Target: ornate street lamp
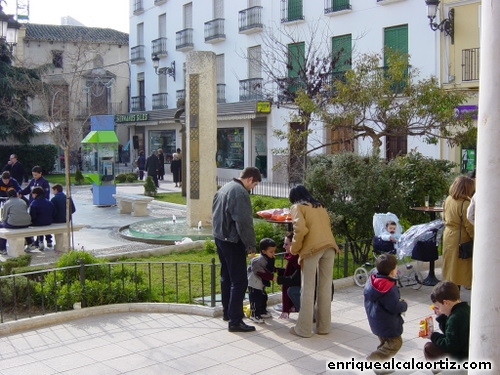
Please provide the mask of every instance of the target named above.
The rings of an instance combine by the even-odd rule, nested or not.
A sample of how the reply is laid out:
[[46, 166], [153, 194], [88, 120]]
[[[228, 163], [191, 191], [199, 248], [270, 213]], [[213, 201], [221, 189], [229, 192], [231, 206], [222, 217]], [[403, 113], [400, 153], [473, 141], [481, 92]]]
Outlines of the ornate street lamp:
[[172, 66], [168, 67], [159, 68], [159, 63], [160, 59], [156, 54], [152, 56], [153, 66], [157, 75], [166, 74], [164, 75], [170, 76], [172, 77], [175, 82], [175, 61], [172, 61], [171, 65]]
[[12, 15], [8, 15], [4, 13], [2, 5], [0, 5], [0, 40], [8, 46], [11, 54], [14, 46], [17, 44], [17, 33], [21, 26], [21, 24], [14, 19]]
[[430, 28], [434, 31], [438, 30], [445, 33], [445, 35], [450, 36], [452, 45], [454, 42], [454, 8], [450, 9], [448, 13], [448, 18], [443, 19], [439, 24], [434, 21], [436, 17], [438, 8], [439, 8], [440, 0], [424, 0], [427, 6], [428, 12], [429, 24]]

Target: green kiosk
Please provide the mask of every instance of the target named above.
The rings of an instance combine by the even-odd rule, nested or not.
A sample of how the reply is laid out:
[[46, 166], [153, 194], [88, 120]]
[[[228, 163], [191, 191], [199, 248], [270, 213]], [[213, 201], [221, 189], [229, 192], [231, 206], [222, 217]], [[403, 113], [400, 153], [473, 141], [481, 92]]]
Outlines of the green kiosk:
[[118, 146], [119, 142], [114, 129], [114, 115], [97, 115], [90, 118], [91, 127], [91, 131], [82, 141], [82, 169], [84, 177], [92, 182], [93, 204], [99, 206], [107, 206], [116, 204], [116, 200], [113, 196], [116, 192], [116, 186], [114, 182], [114, 174], [115, 164], [118, 154]]

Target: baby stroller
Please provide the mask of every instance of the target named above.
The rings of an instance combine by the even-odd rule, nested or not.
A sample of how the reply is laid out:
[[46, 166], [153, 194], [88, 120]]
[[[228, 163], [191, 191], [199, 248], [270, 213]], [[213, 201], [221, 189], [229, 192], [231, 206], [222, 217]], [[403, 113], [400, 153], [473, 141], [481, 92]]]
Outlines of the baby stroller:
[[[396, 215], [389, 212], [387, 213], [376, 213], [373, 217], [373, 226], [375, 234], [373, 241], [373, 252], [374, 258], [383, 253], [395, 254], [399, 259], [403, 259], [399, 251], [400, 238], [403, 237], [402, 232], [402, 228]], [[415, 269], [412, 264], [406, 264], [404, 272], [398, 269], [397, 279], [399, 287], [410, 286], [414, 289], [420, 289], [422, 285], [423, 277], [419, 271]], [[367, 262], [364, 266], [356, 268], [354, 275], [355, 284], [361, 287], [364, 287], [370, 275], [377, 270], [375, 269], [372, 263]], [[395, 243], [391, 241], [384, 240], [380, 237], [386, 228], [386, 224], [391, 221], [396, 223], [396, 230], [393, 236], [399, 240]]]
[[409, 228], [400, 238], [398, 246], [398, 257], [401, 258], [405, 256], [409, 256], [413, 259], [427, 262], [437, 260], [438, 256], [437, 248], [442, 236], [445, 227], [443, 220], [439, 219], [423, 224], [415, 225]]

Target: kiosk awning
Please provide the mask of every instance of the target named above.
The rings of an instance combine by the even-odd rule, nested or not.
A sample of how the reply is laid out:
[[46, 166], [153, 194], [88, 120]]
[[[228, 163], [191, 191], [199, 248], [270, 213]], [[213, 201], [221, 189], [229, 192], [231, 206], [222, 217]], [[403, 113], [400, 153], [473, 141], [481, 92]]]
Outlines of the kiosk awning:
[[99, 130], [101, 131], [92, 131], [80, 142], [83, 143], [117, 143], [119, 142], [115, 132], [113, 131], [105, 131]]

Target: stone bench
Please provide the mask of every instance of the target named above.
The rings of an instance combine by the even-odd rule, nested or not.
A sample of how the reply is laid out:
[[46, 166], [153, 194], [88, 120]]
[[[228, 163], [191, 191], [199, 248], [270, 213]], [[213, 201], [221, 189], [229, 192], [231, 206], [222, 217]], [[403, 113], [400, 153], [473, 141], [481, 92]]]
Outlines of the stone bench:
[[[68, 250], [69, 246], [67, 234], [67, 227], [66, 223], [61, 223], [59, 224], [54, 224], [46, 226], [32, 226], [25, 228], [11, 229], [13, 228], [0, 228], [0, 238], [6, 239], [8, 243], [8, 255], [10, 256], [17, 257], [24, 254], [25, 237], [39, 236], [53, 234], [55, 238], [56, 245], [58, 251], [64, 252]], [[72, 231], [78, 231], [87, 226], [85, 225], [80, 225], [72, 224]]]
[[154, 198], [140, 195], [130, 194], [126, 194], [119, 193], [111, 195], [116, 199], [120, 214], [129, 214], [136, 217], [149, 216], [148, 205]]

